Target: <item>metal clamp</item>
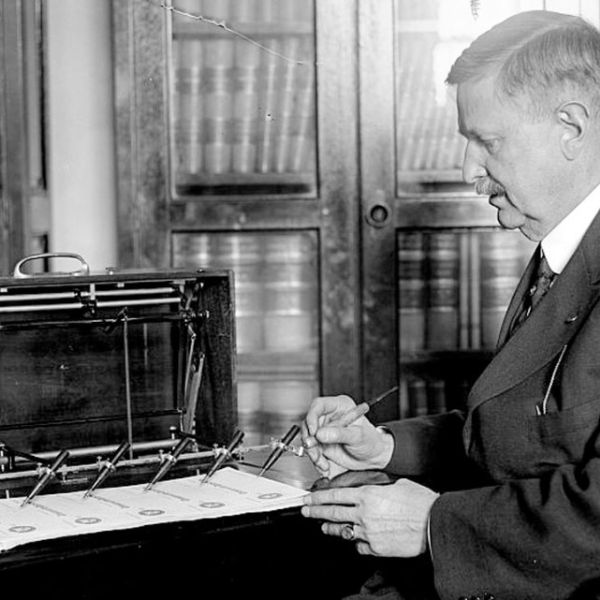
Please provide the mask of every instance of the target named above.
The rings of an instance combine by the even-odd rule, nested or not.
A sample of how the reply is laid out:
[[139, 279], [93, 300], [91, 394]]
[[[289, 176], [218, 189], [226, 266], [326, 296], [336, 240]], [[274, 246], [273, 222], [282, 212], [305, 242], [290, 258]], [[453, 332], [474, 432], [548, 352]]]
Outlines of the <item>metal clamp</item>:
[[13, 278], [29, 278], [37, 276], [25, 273], [20, 269], [29, 261], [56, 258], [71, 258], [77, 260], [81, 263], [81, 268], [77, 270], [69, 272], [63, 272], [43, 273], [42, 276], [62, 276], [66, 275], [73, 276], [82, 276], [89, 275], [90, 271], [89, 266], [85, 260], [78, 254], [65, 252], [58, 252], [54, 253], [42, 253], [28, 256], [18, 261], [14, 268], [13, 273]]
[[303, 446], [295, 446], [291, 444], [287, 444], [283, 443], [280, 439], [275, 438], [271, 438], [269, 445], [272, 449], [280, 449], [284, 451], [290, 452], [295, 455], [301, 457], [304, 455], [305, 449]]

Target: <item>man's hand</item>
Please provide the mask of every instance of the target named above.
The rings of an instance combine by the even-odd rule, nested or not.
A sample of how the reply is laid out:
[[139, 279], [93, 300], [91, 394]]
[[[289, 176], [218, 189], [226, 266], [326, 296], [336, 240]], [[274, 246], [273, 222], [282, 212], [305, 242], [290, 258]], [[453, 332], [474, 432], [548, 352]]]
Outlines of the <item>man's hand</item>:
[[[313, 492], [304, 499], [305, 505], [302, 509], [303, 516], [324, 520], [322, 531], [327, 534], [355, 540], [358, 553], [387, 557], [413, 557], [425, 552], [427, 548], [427, 529], [429, 516], [432, 506], [439, 494], [421, 485], [404, 478], [390, 485], [378, 486], [366, 486], [359, 488], [337, 488]], [[353, 526], [353, 537], [348, 537], [347, 532], [352, 532], [348, 525]]]
[[333, 397], [319, 397], [313, 401], [302, 425], [302, 437], [309, 456], [322, 476], [331, 478], [347, 470], [359, 470], [383, 468], [389, 462], [393, 449], [393, 437], [373, 426], [364, 415], [349, 424], [343, 425], [343, 417], [357, 406], [350, 397], [342, 395]]

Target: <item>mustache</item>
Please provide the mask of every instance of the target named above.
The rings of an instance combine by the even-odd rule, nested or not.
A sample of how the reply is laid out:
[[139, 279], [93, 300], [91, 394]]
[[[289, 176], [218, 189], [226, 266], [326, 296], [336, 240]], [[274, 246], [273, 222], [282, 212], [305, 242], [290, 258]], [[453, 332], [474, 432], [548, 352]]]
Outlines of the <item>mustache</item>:
[[490, 196], [499, 195], [505, 195], [506, 191], [504, 187], [499, 183], [493, 179], [489, 177], [481, 177], [476, 181], [475, 186], [475, 192], [480, 195], [486, 195]]

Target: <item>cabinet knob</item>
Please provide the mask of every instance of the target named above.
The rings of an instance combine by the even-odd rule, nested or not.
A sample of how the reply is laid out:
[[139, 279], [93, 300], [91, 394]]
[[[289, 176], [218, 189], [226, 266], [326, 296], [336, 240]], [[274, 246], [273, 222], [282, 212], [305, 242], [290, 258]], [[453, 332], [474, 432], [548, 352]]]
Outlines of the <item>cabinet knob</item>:
[[369, 206], [366, 212], [365, 218], [368, 224], [374, 227], [379, 228], [383, 227], [389, 223], [392, 212], [390, 207], [385, 200], [379, 198]]

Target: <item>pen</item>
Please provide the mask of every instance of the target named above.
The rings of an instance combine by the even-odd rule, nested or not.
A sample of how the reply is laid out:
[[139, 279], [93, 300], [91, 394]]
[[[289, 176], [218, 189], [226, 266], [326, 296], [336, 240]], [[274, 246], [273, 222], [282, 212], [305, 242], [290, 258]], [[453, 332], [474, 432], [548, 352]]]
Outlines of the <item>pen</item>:
[[98, 474], [96, 478], [90, 487], [85, 493], [83, 497], [84, 499], [91, 495], [96, 488], [100, 486], [110, 473], [116, 470], [116, 466], [130, 446], [129, 442], [125, 441], [118, 448], [112, 457], [107, 461], [105, 461], [104, 465]]
[[43, 489], [55, 476], [58, 470], [69, 457], [69, 452], [66, 450], [62, 450], [57, 456], [50, 466], [45, 468], [45, 472], [26, 498], [22, 501], [21, 507], [23, 507], [30, 502], [34, 497], [40, 493]]
[[340, 418], [325, 425], [328, 426], [344, 427], [353, 423], [368, 412], [370, 408], [389, 396], [390, 395], [398, 390], [398, 386], [396, 385], [381, 394], [368, 402], [363, 402], [355, 406], [342, 414]]
[[270, 454], [257, 476], [260, 477], [278, 460], [286, 448], [293, 440], [300, 430], [299, 425], [293, 425], [283, 437]]
[[244, 433], [237, 429], [230, 443], [225, 450], [220, 453], [200, 483], [206, 483], [222, 465], [225, 461], [231, 457], [232, 453], [243, 440]]
[[176, 462], [178, 458], [192, 439], [188, 437], [183, 437], [178, 443], [172, 451], [164, 457], [164, 461], [159, 469], [150, 482], [145, 486], [144, 491], [150, 490], [156, 483], [162, 479]]

